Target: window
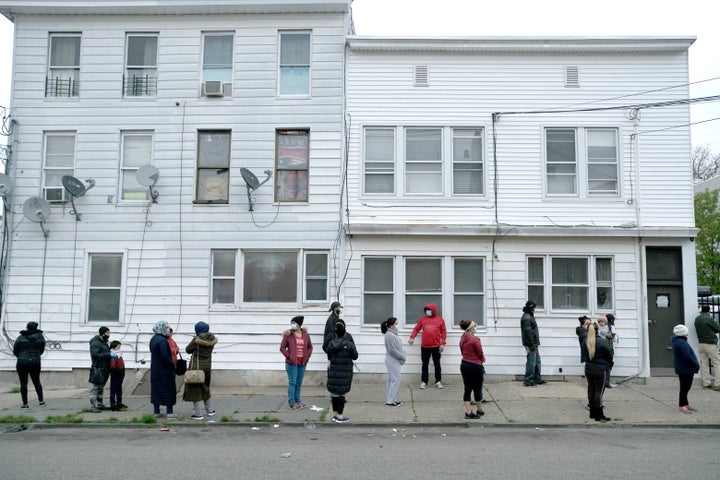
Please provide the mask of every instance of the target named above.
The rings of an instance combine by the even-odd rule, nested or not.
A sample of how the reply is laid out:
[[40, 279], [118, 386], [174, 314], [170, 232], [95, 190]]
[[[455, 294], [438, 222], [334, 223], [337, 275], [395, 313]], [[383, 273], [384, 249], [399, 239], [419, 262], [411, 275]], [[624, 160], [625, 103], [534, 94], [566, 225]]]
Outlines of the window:
[[437, 307], [438, 314], [442, 315], [443, 310], [449, 311], [454, 325], [458, 325], [462, 319], [471, 319], [479, 325], [485, 325], [485, 262], [484, 258], [462, 257], [443, 257], [367, 256], [362, 258], [362, 312], [363, 324], [377, 325], [393, 315], [401, 320], [401, 324], [407, 326], [414, 325], [424, 314], [424, 306], [429, 303], [434, 303]]
[[231, 134], [230, 130], [199, 130], [198, 135], [197, 172], [196, 203], [228, 203], [229, 197], [229, 175]]
[[211, 300], [212, 305], [225, 304], [235, 305], [235, 283], [236, 261], [236, 251], [232, 250], [220, 250], [212, 252], [212, 265]]
[[[527, 259], [527, 272], [528, 276], [527, 293], [527, 298], [536, 302], [538, 309], [543, 309], [547, 299], [546, 294], [550, 296], [549, 311], [560, 311], [564, 310], [584, 313], [602, 311], [610, 311], [614, 309], [613, 294], [613, 262], [611, 257], [534, 256]], [[549, 278], [550, 285], [546, 285]]]
[[408, 196], [480, 196], [485, 194], [484, 133], [483, 128], [453, 127], [375, 127], [369, 126], [364, 128], [363, 149], [363, 194], [368, 195], [395, 195], [397, 191]]
[[309, 164], [309, 130], [276, 130], [276, 173], [275, 177], [276, 187], [276, 202], [308, 202]]
[[329, 270], [328, 265], [328, 251], [248, 251], [242, 252], [232, 249], [212, 250], [211, 283], [210, 301], [212, 306], [237, 306], [241, 297], [243, 303], [298, 303], [299, 298], [308, 303], [319, 302], [326, 303], [328, 299]]
[[310, 72], [311, 40], [310, 33], [304, 32], [282, 32], [280, 36], [279, 73], [279, 95], [299, 95], [306, 96], [310, 94]]
[[[617, 128], [552, 128], [546, 130], [546, 191], [548, 195], [596, 196], [601, 195], [618, 195], [619, 191], [618, 173], [619, 169], [618, 136]], [[579, 185], [586, 185], [579, 191]]]
[[391, 128], [367, 128], [365, 131], [365, 155], [364, 174], [365, 176], [364, 187], [366, 194], [382, 193], [392, 194], [396, 191], [394, 187], [395, 181], [395, 176], [394, 172], [395, 164], [395, 129]]
[[157, 34], [127, 34], [126, 64], [125, 74], [123, 82], [123, 91], [125, 96], [155, 96], [157, 92], [157, 58], [158, 38]]
[[328, 257], [327, 253], [305, 253], [305, 301], [328, 301]]
[[363, 259], [363, 324], [378, 324], [390, 317], [394, 316], [394, 259], [391, 257], [387, 258], [377, 257], [367, 257]]
[[[208, 96], [213, 95], [219, 96], [231, 95], [232, 89], [233, 57], [233, 35], [229, 33], [220, 33], [214, 32], [203, 34], [203, 53], [202, 80], [204, 87], [203, 93]], [[207, 82], [215, 82], [219, 84], [220, 90], [213, 90]]]
[[442, 130], [438, 128], [427, 129], [423, 128], [407, 128], [405, 134], [406, 145], [405, 150], [405, 176], [406, 194], [442, 194]]
[[120, 253], [90, 253], [89, 258], [89, 285], [87, 309], [87, 318], [89, 322], [120, 322], [123, 285], [124, 255]]
[[139, 183], [136, 178], [136, 173], [138, 168], [152, 163], [152, 152], [153, 136], [152, 132], [122, 132], [121, 181], [121, 194], [120, 198], [125, 201], [145, 201], [149, 200], [149, 189]]
[[454, 265], [453, 271], [454, 277], [454, 308], [453, 317], [454, 325], [459, 325], [460, 321], [464, 319], [468, 319], [474, 321], [479, 325], [485, 325], [484, 314], [484, 263], [483, 259], [460, 258], [453, 259]]
[[453, 129], [453, 194], [459, 195], [468, 194], [483, 194], [484, 181], [483, 174], [483, 155], [482, 130], [476, 129]]
[[49, 202], [63, 202], [69, 200], [69, 196], [65, 190], [62, 183], [62, 177], [66, 175], [74, 175], [74, 170], [76, 137], [74, 132], [46, 132], [44, 146], [44, 198]]
[[81, 38], [79, 34], [50, 34], [49, 63], [45, 91], [46, 97], [70, 97], [79, 96], [80, 51], [80, 42]]

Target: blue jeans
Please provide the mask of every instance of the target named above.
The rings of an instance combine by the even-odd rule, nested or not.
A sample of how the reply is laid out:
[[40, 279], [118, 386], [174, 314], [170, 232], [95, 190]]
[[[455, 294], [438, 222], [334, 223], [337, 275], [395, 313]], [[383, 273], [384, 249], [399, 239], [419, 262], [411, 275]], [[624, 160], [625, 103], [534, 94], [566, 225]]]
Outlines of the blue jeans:
[[286, 370], [288, 377], [288, 402], [290, 405], [300, 402], [300, 398], [302, 383], [307, 365], [291, 365], [286, 363]]
[[523, 381], [524, 385], [536, 384], [542, 381], [541, 372], [541, 360], [538, 347], [536, 347], [534, 352], [530, 352], [526, 346], [526, 353], [527, 353], [525, 374]]

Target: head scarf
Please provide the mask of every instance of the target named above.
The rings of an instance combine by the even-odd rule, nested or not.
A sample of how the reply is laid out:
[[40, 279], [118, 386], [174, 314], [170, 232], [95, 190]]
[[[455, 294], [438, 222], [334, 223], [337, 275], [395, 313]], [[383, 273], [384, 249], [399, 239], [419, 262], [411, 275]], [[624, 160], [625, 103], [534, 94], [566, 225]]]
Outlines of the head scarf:
[[167, 322], [163, 320], [156, 323], [154, 327], [153, 326], [153, 331], [154, 333], [166, 336], [170, 328]]

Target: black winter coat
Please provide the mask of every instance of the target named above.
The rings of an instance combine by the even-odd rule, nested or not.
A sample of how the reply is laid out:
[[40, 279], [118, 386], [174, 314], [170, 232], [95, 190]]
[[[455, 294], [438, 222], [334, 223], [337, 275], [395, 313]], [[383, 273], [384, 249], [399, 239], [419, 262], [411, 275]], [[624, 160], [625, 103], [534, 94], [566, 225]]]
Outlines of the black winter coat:
[[46, 342], [42, 330], [36, 330], [32, 331], [23, 330], [14, 343], [13, 348], [13, 352], [17, 359], [17, 365], [31, 366], [40, 366], [41, 360], [41, 356], [45, 349]]
[[330, 393], [334, 395], [344, 395], [350, 391], [353, 377], [353, 360], [358, 359], [358, 353], [354, 343], [345, 337], [333, 339], [329, 342], [327, 352], [330, 363], [328, 370], [327, 388]]
[[90, 353], [92, 362], [90, 374], [89, 382], [98, 385], [104, 385], [109, 377], [111, 356], [108, 341], [98, 334], [89, 341], [90, 349]]
[[149, 346], [151, 354], [151, 374], [150, 378], [151, 386], [151, 403], [155, 405], [160, 405], [171, 406], [176, 404], [176, 394], [175, 371], [174, 364], [167, 339], [164, 335], [156, 334], [151, 338]]
[[589, 352], [586, 341], [581, 344], [581, 361], [585, 363], [585, 369], [600, 370], [606, 371], [613, 366], [613, 353], [608, 341], [604, 337], [596, 336], [596, 345], [594, 359], [589, 359]]

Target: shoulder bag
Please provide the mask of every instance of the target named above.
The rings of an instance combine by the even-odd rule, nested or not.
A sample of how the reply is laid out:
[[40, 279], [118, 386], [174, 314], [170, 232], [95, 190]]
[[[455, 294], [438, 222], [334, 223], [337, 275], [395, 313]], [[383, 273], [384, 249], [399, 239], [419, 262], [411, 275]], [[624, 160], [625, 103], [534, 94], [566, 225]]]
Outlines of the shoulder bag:
[[[190, 369], [185, 372], [185, 383], [190, 385], [195, 384], [203, 384], [205, 380], [205, 372], [199, 368], [199, 358], [197, 350], [196, 352], [192, 354], [190, 365]], [[194, 362], [194, 368], [192, 367]]]
[[175, 371], [176, 375], [181, 376], [185, 374], [187, 370], [187, 362], [184, 358], [183, 360], [181, 353], [180, 355], [179, 353], [180, 357], [177, 361], [175, 367]]

